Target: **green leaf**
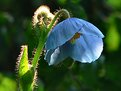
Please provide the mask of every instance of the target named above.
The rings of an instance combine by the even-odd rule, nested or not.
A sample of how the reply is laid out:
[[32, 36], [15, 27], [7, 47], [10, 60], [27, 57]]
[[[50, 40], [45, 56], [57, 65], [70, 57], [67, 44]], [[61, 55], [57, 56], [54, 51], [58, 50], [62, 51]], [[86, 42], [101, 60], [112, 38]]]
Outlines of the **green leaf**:
[[19, 56], [18, 60], [19, 62], [18, 67], [18, 71], [19, 77], [23, 76], [29, 69], [28, 56], [28, 49], [27, 45], [23, 45], [25, 46], [22, 46], [20, 55]]
[[33, 91], [35, 83], [37, 83], [35, 81], [36, 75], [36, 71], [32, 68], [34, 67], [29, 67], [30, 65], [28, 61], [28, 46], [27, 45], [23, 45], [21, 49], [21, 52], [18, 59], [18, 74], [19, 80], [18, 78], [19, 82], [19, 90], [22, 91]]
[[33, 70], [31, 69], [32, 70], [28, 70], [24, 75], [19, 78], [20, 80], [20, 91], [33, 91], [35, 83], [34, 76], [35, 75]]

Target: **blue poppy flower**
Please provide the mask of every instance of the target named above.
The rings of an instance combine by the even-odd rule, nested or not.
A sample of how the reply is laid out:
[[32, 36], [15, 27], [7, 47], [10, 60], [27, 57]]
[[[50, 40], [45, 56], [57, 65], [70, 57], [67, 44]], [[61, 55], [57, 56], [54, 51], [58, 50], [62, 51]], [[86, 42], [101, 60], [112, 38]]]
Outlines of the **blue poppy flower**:
[[102, 39], [104, 36], [99, 29], [92, 24], [84, 20], [76, 18], [69, 18], [65, 20], [56, 25], [53, 29], [49, 34], [45, 45], [45, 49], [47, 50], [45, 57], [45, 61], [46, 59], [49, 65], [55, 65], [59, 63], [68, 57], [71, 57], [74, 61], [78, 61], [84, 63], [90, 63], [98, 59], [100, 56], [103, 49], [103, 43]]

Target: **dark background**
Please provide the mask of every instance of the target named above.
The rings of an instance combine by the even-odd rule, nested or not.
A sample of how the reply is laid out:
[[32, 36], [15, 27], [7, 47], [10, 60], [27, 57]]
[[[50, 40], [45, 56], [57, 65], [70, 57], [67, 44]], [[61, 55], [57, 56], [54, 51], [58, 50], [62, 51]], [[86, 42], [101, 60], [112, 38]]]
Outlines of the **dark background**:
[[17, 87], [16, 78], [17, 80], [16, 71], [16, 60], [20, 52], [20, 46], [25, 44], [28, 45], [29, 49], [29, 57], [30, 59], [32, 55], [32, 51], [37, 44], [34, 40], [34, 36], [32, 33], [32, 28], [31, 23], [34, 12], [39, 6], [44, 4], [49, 6], [52, 13], [57, 10], [63, 8], [67, 9], [71, 14], [72, 17], [76, 17], [81, 18], [87, 20], [92, 23], [96, 26], [102, 31], [105, 36], [104, 41], [104, 49], [102, 55], [98, 60], [93, 63], [89, 64], [84, 64], [76, 62], [71, 69], [68, 69], [70, 64], [66, 60], [70, 60], [68, 61], [71, 62], [74, 60], [68, 58], [62, 63], [60, 65], [56, 66], [48, 66], [48, 65], [43, 58], [45, 56], [41, 56], [41, 60], [39, 61], [38, 72], [38, 87], [37, 91], [121, 91], [121, 36], [121, 0], [0, 0], [0, 91], [17, 91]]

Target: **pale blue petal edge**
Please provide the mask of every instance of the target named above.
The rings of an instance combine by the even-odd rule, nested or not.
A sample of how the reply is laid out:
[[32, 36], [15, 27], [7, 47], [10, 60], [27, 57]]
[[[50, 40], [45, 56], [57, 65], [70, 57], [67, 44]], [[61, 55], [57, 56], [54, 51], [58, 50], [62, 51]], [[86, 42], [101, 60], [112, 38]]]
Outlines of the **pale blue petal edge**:
[[97, 60], [100, 56], [103, 50], [103, 42], [102, 38], [97, 37], [95, 36], [91, 36], [83, 35], [83, 37], [85, 41], [88, 46], [88, 47], [90, 50], [93, 56], [93, 60]]
[[68, 57], [69, 52], [68, 48], [68, 44], [66, 43], [60, 47], [57, 48], [52, 50], [53, 49], [51, 49], [47, 51], [44, 59], [47, 60], [48, 64], [51, 65], [56, 65]]

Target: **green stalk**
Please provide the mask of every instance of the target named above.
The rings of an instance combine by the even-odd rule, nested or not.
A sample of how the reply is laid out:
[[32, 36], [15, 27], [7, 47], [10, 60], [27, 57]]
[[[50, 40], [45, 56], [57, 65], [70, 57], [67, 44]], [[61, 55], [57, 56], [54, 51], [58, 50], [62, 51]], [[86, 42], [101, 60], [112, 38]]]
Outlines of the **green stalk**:
[[63, 14], [66, 15], [66, 18], [70, 18], [70, 16], [69, 12], [65, 9], [60, 9], [62, 10], [59, 10], [56, 14], [54, 18], [51, 22], [48, 28], [48, 30], [49, 32], [56, 21], [60, 16], [61, 15]]
[[[61, 16], [59, 15], [66, 15], [66, 18], [70, 18], [69, 12], [65, 9], [60, 9], [62, 10], [59, 10], [56, 14], [54, 18], [51, 22], [48, 28], [44, 29], [43, 29], [42, 33], [43, 32], [41, 36], [40, 37], [39, 43], [37, 48], [36, 51], [36, 52], [32, 61], [32, 63], [34, 70], [36, 69], [38, 61], [39, 61], [39, 58], [45, 44], [48, 33], [52, 28], [57, 19]], [[41, 40], [42, 39], [44, 40]]]
[[42, 41], [40, 37], [39, 41], [38, 48], [37, 46], [36, 52], [32, 61], [32, 64], [35, 71], [39, 58], [41, 53], [43, 49], [45, 43], [45, 39], [43, 40]]

